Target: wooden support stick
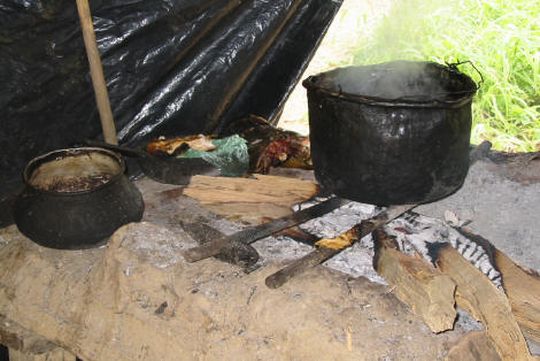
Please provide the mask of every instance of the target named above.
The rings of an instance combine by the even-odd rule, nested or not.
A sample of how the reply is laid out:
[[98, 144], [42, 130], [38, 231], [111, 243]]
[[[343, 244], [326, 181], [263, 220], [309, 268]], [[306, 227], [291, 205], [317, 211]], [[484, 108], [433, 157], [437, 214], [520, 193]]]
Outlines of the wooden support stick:
[[183, 253], [184, 258], [189, 262], [193, 262], [217, 255], [222, 252], [227, 245], [232, 242], [238, 242], [246, 244], [250, 244], [259, 239], [265, 238], [275, 233], [321, 216], [332, 211], [349, 202], [340, 198], [331, 198], [314, 206], [260, 225], [242, 230], [226, 237], [217, 238], [201, 246], [189, 249]]
[[397, 298], [409, 306], [416, 315], [420, 316], [431, 330], [436, 333], [452, 329], [456, 316], [454, 294], [456, 286], [449, 276], [443, 274], [423, 259], [407, 255], [400, 252], [394, 239], [390, 238], [383, 230], [379, 229], [373, 232], [374, 243], [375, 247], [374, 268], [389, 284]]
[[97, 47], [91, 13], [88, 0], [76, 0], [84, 41], [90, 68], [90, 72], [94, 90], [97, 105], [100, 117], [104, 139], [107, 143], [114, 144], [118, 144], [116, 130], [103, 71], [100, 55]]
[[529, 361], [534, 359], [529, 352], [525, 339], [512, 313], [510, 304], [504, 293], [496, 288], [489, 279], [465, 259], [453, 248], [449, 244], [441, 247], [438, 252], [436, 264], [443, 273], [449, 275], [456, 284], [456, 301], [458, 305], [466, 310], [485, 325], [486, 333], [502, 361]]
[[496, 249], [495, 254], [495, 263], [502, 275], [503, 279], [503, 287], [506, 292], [514, 314], [519, 325], [526, 336], [540, 343], [540, 276], [533, 271], [527, 271], [517, 265], [507, 256], [502, 252]]
[[316, 243], [317, 247], [316, 249], [303, 257], [291, 263], [284, 268], [266, 278], [265, 283], [269, 288], [278, 288], [295, 276], [300, 274], [313, 267], [322, 263], [336, 255], [345, 249], [350, 247], [359, 240], [372, 232], [376, 229], [415, 207], [417, 205], [400, 205], [390, 207], [376, 216], [361, 222], [342, 234], [335, 238], [329, 239], [323, 239]]
[[482, 244], [486, 244], [493, 249], [493, 261], [496, 267], [502, 275], [502, 284], [511, 305], [513, 314], [525, 335], [536, 342], [540, 342], [540, 275], [535, 271], [524, 269], [518, 265], [504, 253], [492, 246], [491, 242], [483, 237], [464, 228], [460, 228], [459, 232], [478, 243]]

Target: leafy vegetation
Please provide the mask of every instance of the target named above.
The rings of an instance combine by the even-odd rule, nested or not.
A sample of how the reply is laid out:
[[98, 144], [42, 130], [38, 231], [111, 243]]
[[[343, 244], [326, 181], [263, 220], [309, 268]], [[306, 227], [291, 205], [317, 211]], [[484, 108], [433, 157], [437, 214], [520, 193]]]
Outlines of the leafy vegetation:
[[[510, 151], [527, 151], [540, 150], [540, 8], [538, 1], [524, 0], [448, 0], [443, 1], [409, 0], [395, 0], [387, 16], [377, 24], [372, 37], [359, 39], [353, 62], [357, 64], [368, 64], [398, 59], [421, 60], [430, 60], [442, 63], [450, 63], [471, 60], [480, 71], [485, 79], [473, 103], [473, 127], [472, 142], [477, 143], [485, 139], [490, 140], [496, 149]], [[479, 82], [479, 77], [469, 65], [463, 65], [460, 69]]]

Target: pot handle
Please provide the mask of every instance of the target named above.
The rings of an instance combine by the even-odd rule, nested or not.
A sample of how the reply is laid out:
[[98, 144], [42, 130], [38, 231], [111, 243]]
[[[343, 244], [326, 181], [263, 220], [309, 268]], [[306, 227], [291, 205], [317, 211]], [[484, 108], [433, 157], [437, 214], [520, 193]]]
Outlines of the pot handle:
[[469, 63], [476, 72], [477, 72], [480, 77], [480, 81], [476, 85], [476, 92], [480, 89], [482, 84], [484, 83], [484, 79], [483, 74], [482, 74], [471, 60], [468, 60], [464, 61], [459, 61], [454, 63], [450, 63], [446, 62], [447, 67], [452, 71], [459, 72], [461, 73], [458, 68], [458, 66]]
[[303, 80], [302, 84], [305, 88], [309, 90], [313, 88], [317, 88], [317, 81], [319, 80], [320, 76], [318, 75], [312, 75]]
[[144, 157], [147, 155], [141, 151], [129, 148], [123, 146], [115, 145], [103, 142], [98, 141], [86, 140], [84, 143], [89, 146], [102, 148], [117, 152], [129, 157]]

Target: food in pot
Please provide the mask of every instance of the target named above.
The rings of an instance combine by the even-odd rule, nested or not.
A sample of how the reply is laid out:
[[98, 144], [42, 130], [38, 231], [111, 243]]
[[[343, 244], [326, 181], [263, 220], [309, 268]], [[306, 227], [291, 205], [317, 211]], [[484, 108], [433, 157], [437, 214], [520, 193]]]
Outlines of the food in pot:
[[102, 185], [109, 182], [115, 175], [119, 174], [122, 170], [116, 159], [111, 157], [106, 153], [101, 153], [89, 149], [77, 149], [67, 150], [60, 155], [52, 158], [46, 162], [42, 162], [28, 175], [28, 184], [39, 190], [63, 193], [78, 192], [93, 190]]
[[57, 192], [75, 192], [86, 191], [94, 189], [108, 182], [112, 177], [112, 175], [103, 173], [104, 174], [98, 174], [85, 177], [81, 177], [59, 178], [54, 179], [49, 183], [39, 187], [40, 189], [48, 191]]

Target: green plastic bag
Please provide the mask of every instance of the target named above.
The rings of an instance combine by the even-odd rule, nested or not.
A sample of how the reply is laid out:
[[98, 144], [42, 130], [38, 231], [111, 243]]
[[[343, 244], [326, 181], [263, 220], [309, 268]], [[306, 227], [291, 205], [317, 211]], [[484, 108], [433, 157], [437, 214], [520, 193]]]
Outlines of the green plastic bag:
[[213, 139], [212, 142], [217, 148], [208, 152], [189, 149], [179, 156], [181, 157], [192, 158], [202, 158], [219, 169], [222, 176], [226, 176], [231, 177], [244, 175], [248, 171], [249, 165], [249, 154], [246, 140], [236, 134], [232, 136], [220, 139]]

